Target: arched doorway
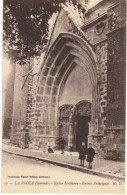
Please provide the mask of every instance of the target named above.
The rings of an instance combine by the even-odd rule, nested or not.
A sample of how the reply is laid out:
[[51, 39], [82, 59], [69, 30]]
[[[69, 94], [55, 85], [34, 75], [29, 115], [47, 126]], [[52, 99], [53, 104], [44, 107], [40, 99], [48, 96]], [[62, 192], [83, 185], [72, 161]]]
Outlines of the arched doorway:
[[[39, 131], [42, 135], [46, 135], [44, 140], [46, 143], [44, 144], [50, 144], [50, 140], [52, 140], [52, 146], [56, 145], [55, 141], [59, 135], [59, 109], [60, 105], [59, 104], [61, 96], [63, 93], [65, 85], [69, 76], [76, 66], [81, 67], [88, 76], [91, 82], [91, 89], [92, 87], [91, 93], [92, 99], [91, 97], [92, 102], [91, 107], [91, 120], [93, 121], [95, 120], [98, 108], [97, 100], [97, 63], [96, 56], [90, 45], [86, 41], [80, 37], [71, 33], [61, 33], [52, 45], [47, 52], [43, 63], [38, 82], [37, 94], [35, 110], [35, 120], [32, 125], [35, 127], [34, 132], [37, 134]], [[47, 134], [48, 136], [47, 141], [46, 138]]]
[[[92, 92], [92, 86], [91, 81], [88, 74], [81, 66], [78, 65], [74, 67], [66, 80], [62, 90], [61, 93], [59, 100], [59, 136], [63, 136], [66, 142], [66, 149], [68, 150], [73, 148], [74, 151], [78, 151], [80, 146], [83, 140], [87, 146], [88, 139], [88, 135], [89, 131], [88, 122], [90, 122], [91, 118], [91, 110]], [[73, 114], [70, 113], [73, 111]], [[73, 104], [73, 109], [72, 107]], [[73, 115], [72, 117], [70, 116]], [[71, 117], [70, 119], [68, 118]]]
[[[65, 150], [69, 150], [78, 151], [80, 147], [82, 142], [86, 142], [85, 143], [87, 147], [89, 131], [89, 123], [91, 119], [91, 103], [88, 101], [84, 100], [82, 101], [81, 101], [75, 105], [74, 110], [72, 121], [70, 123], [69, 117], [71, 112], [72, 104], [66, 104], [62, 105], [59, 109], [59, 137], [63, 136], [66, 142]], [[72, 128], [71, 136], [72, 140], [72, 142], [71, 149], [70, 147], [69, 138], [70, 140], [70, 128]]]

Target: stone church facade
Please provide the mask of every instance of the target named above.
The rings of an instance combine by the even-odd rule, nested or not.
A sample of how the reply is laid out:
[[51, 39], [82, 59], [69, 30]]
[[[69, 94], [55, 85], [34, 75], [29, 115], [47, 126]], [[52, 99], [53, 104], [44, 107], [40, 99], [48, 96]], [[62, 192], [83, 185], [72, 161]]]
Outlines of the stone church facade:
[[[125, 62], [125, 46], [126, 42], [125, 37], [125, 1], [121, 0], [103, 0], [96, 5], [85, 12], [81, 23], [74, 20], [73, 15], [66, 6], [62, 6], [60, 11], [56, 17], [47, 48], [42, 52], [42, 56], [31, 59], [31, 64], [27, 64], [22, 67], [15, 63], [15, 73], [12, 121], [10, 135], [10, 139], [13, 144], [17, 144], [23, 148], [28, 147], [32, 149], [45, 149], [50, 145], [55, 149], [59, 149], [59, 137], [64, 136], [66, 143], [66, 150], [78, 151], [81, 142], [92, 143], [97, 153], [102, 156], [108, 159], [124, 160], [125, 152]], [[71, 101], [76, 90], [73, 79], [74, 77], [72, 72], [79, 70], [81, 76], [77, 86], [79, 90], [73, 101]], [[72, 80], [70, 78], [70, 89], [73, 85], [71, 92], [70, 97], [65, 101], [61, 101], [69, 78], [72, 73]], [[81, 86], [86, 86], [84, 90], [88, 91], [89, 87], [89, 97], [84, 95], [88, 92], [83, 94]], [[81, 92], [81, 99], [77, 94]]]

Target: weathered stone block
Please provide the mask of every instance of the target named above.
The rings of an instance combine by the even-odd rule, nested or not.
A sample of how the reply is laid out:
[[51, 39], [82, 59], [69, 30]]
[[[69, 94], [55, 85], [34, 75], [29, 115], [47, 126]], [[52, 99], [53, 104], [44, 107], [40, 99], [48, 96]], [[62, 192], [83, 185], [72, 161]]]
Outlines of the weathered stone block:
[[44, 98], [44, 102], [47, 103], [49, 103], [50, 97], [49, 96], [45, 96]]
[[61, 78], [61, 76], [57, 77], [56, 78], [54, 84], [57, 85], [59, 85]]
[[47, 81], [47, 84], [51, 86], [53, 82], [53, 78], [51, 77], [49, 77]]
[[41, 80], [41, 84], [44, 85], [45, 85], [46, 79], [46, 77], [42, 77]]
[[56, 95], [57, 93], [58, 88], [56, 87], [54, 87], [53, 90], [53, 95]]
[[58, 68], [53, 67], [51, 70], [50, 74], [53, 76], [55, 76], [57, 69]]
[[51, 90], [51, 87], [47, 87], [46, 90], [46, 94], [49, 95]]
[[47, 76], [49, 69], [48, 67], [45, 67], [43, 71], [44, 76]]
[[55, 103], [56, 101], [56, 96], [52, 97], [52, 102]]
[[37, 96], [37, 100], [38, 102], [42, 102], [43, 97], [41, 96]]
[[38, 92], [39, 94], [43, 94], [44, 88], [40, 86], [38, 88]]

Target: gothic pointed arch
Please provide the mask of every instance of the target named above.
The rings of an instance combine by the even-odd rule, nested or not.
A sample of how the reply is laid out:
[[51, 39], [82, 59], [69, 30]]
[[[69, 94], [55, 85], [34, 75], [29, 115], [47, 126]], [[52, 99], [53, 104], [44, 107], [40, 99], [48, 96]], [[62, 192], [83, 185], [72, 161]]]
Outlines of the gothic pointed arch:
[[[61, 33], [57, 38], [49, 49], [45, 56], [45, 59], [42, 65], [42, 68], [40, 73], [40, 77], [38, 83], [37, 95], [36, 110], [38, 114], [38, 118], [36, 122], [36, 127], [38, 123], [40, 125], [39, 121], [42, 120], [42, 128], [46, 123], [48, 131], [53, 131], [57, 130], [58, 116], [58, 104], [60, 96], [61, 95], [64, 88], [64, 86], [69, 75], [75, 66], [81, 66], [87, 73], [90, 79], [92, 87], [92, 120], [95, 120], [97, 113], [98, 108], [97, 101], [97, 61], [96, 56], [93, 50], [89, 44], [84, 40], [80, 37], [72, 33]], [[42, 116], [42, 111], [44, 111], [43, 114], [43, 119]], [[41, 119], [39, 119], [40, 116]]]

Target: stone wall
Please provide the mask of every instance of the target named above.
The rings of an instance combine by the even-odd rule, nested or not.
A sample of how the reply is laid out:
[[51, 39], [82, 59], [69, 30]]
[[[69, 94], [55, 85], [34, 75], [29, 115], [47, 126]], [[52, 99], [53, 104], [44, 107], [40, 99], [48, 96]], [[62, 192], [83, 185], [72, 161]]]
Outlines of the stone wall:
[[22, 79], [21, 94], [21, 100], [22, 104], [21, 109], [21, 126], [25, 126], [26, 124], [26, 116], [27, 108], [26, 110], [27, 106], [28, 90], [28, 85], [29, 77], [28, 73], [30, 70], [30, 68], [28, 64], [26, 66], [25, 64], [22, 68], [22, 73], [21, 77], [22, 75]]
[[[31, 58], [29, 63], [24, 65], [25, 66], [20, 66], [18, 63], [16, 66], [15, 83], [14, 92], [14, 96], [13, 115], [12, 127], [11, 136], [11, 142], [18, 145], [23, 148], [28, 147], [28, 136], [29, 134], [33, 134], [34, 130], [33, 132], [31, 128], [31, 124], [33, 121], [33, 117], [34, 107], [36, 100], [36, 92], [38, 76], [38, 70], [35, 70], [34, 61], [34, 60], [35, 59]], [[28, 130], [31, 129], [31, 132]]]
[[126, 50], [125, 43], [126, 45], [125, 24], [125, 1], [123, 4], [119, 4], [113, 8], [112, 8], [108, 10], [109, 22], [109, 31], [107, 35], [108, 49], [107, 76], [108, 74], [107, 87], [107, 110], [106, 114], [107, 120], [106, 125], [106, 129], [104, 133], [104, 142], [105, 154], [105, 158], [109, 159], [120, 160], [124, 160], [125, 158], [125, 74], [126, 64], [125, 60], [126, 56]]
[[104, 150], [105, 152], [103, 156], [107, 159], [118, 160], [122, 161], [125, 160], [125, 130], [119, 127], [114, 127], [110, 128], [107, 128], [109, 129], [105, 130], [103, 142], [102, 146], [103, 144]]
[[97, 43], [95, 47], [96, 49], [96, 53], [98, 61], [98, 67], [99, 65], [98, 72], [98, 91], [99, 89], [98, 97], [99, 111], [98, 116], [99, 133], [104, 133], [104, 131], [106, 124], [106, 115], [107, 99], [107, 42], [105, 41], [103, 41], [98, 44]]
[[73, 28], [71, 24], [71, 22], [64, 10], [62, 9], [58, 15], [55, 24], [54, 22], [54, 27], [50, 41], [49, 46], [49, 48], [61, 32], [67, 32], [72, 30]]
[[15, 64], [12, 60], [11, 62], [11, 71], [8, 76], [7, 79], [6, 87], [5, 91], [6, 89], [5, 94], [4, 111], [3, 115], [4, 113], [3, 126], [3, 138], [10, 138], [10, 134], [11, 130], [12, 120], [13, 106], [14, 90], [15, 74]]
[[107, 66], [108, 72], [108, 87], [107, 91], [108, 95], [107, 114], [107, 126], [115, 126], [124, 125], [125, 123], [125, 61], [126, 53], [125, 46], [126, 42], [125, 37], [125, 29], [122, 28], [113, 32], [108, 35], [108, 68]]
[[26, 110], [27, 100], [26, 102], [27, 96], [27, 84], [28, 80], [26, 78], [27, 73], [29, 70], [29, 65], [20, 66], [19, 64], [16, 64], [15, 75], [14, 92], [13, 115], [12, 125], [11, 132], [11, 142], [15, 144], [19, 144], [20, 140], [20, 134], [21, 129], [24, 129], [26, 120]]
[[[38, 76], [37, 74], [33, 74], [33, 71], [29, 77], [28, 82], [28, 94], [27, 101], [26, 116], [26, 127], [29, 133], [30, 138], [30, 142], [29, 147], [32, 148], [34, 146], [36, 149], [36, 143], [35, 145], [36, 140], [39, 140], [37, 136], [35, 140], [34, 139], [35, 132], [34, 129], [31, 127], [33, 127], [33, 123], [36, 124], [37, 114], [35, 117], [34, 112], [36, 101], [36, 90], [37, 86]], [[32, 146], [31, 144], [32, 142]], [[40, 145], [41, 147], [41, 144]]]
[[[125, 140], [124, 134], [125, 114], [125, 51], [125, 28], [124, 30], [125, 23], [125, 1], [105, 1], [104, 5], [105, 9], [101, 12], [102, 6], [99, 7], [102, 3], [89, 10], [88, 15], [86, 18], [86, 23], [82, 29], [88, 36], [90, 43], [94, 44], [95, 50], [97, 56], [98, 62], [98, 87], [99, 91], [98, 98], [99, 109], [98, 124], [98, 129], [100, 136], [94, 135], [90, 138], [90, 142], [92, 138], [95, 147], [99, 154], [103, 154], [106, 158], [115, 159], [115, 155], [117, 156], [116, 159], [124, 159], [124, 151], [125, 144], [123, 140]], [[92, 128], [96, 129], [96, 121]], [[120, 132], [120, 138], [117, 137], [118, 132]], [[118, 140], [114, 140], [116, 136]], [[107, 149], [109, 145], [109, 150]]]

